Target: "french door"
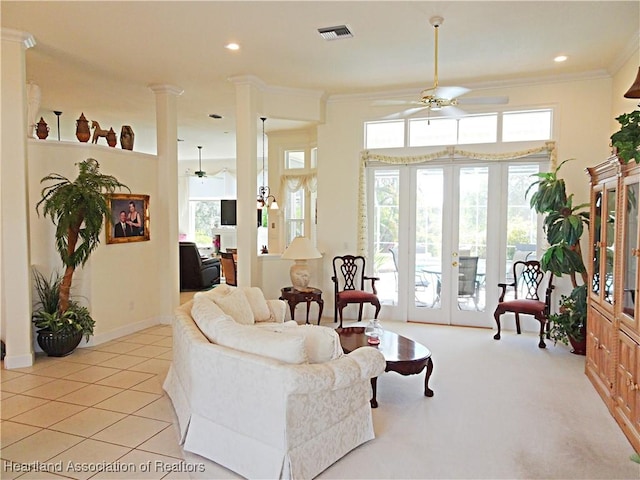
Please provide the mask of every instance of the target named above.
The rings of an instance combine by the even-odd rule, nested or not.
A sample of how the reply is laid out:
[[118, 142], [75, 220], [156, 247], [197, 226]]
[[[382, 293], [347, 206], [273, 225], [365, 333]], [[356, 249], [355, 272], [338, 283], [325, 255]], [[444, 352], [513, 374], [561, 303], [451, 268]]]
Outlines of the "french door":
[[493, 325], [493, 313], [498, 294], [497, 283], [505, 280], [511, 262], [518, 248], [526, 248], [535, 255], [538, 219], [528, 206], [524, 193], [528, 185], [533, 182], [531, 175], [540, 170], [540, 160], [525, 163], [517, 162], [466, 162], [462, 161], [400, 166], [375, 166], [368, 170], [370, 235], [370, 251], [374, 252], [375, 271], [380, 280], [377, 284], [383, 307], [383, 318], [445, 324], [488, 327]]

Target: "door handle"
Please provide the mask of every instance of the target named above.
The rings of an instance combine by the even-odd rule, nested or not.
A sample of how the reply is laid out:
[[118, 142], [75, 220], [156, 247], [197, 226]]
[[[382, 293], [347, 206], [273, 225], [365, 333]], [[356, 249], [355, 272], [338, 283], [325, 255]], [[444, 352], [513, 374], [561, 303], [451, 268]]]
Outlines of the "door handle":
[[452, 266], [455, 267], [459, 266], [458, 265], [458, 263], [459, 262], [456, 261], [452, 262]]

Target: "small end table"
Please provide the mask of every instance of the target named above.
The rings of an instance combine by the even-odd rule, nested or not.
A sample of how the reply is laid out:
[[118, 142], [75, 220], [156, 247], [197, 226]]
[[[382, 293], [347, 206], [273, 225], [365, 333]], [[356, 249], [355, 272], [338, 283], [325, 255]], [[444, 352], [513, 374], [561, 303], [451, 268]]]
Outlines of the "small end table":
[[293, 287], [285, 287], [281, 289], [281, 295], [280, 300], [283, 300], [287, 302], [289, 306], [292, 320], [294, 320], [295, 308], [298, 303], [305, 302], [307, 306], [306, 315], [306, 324], [309, 324], [309, 314], [311, 302], [316, 302], [319, 307], [319, 311], [317, 324], [320, 324], [323, 309], [322, 290], [315, 288], [309, 288], [309, 291], [301, 291], [297, 290]]

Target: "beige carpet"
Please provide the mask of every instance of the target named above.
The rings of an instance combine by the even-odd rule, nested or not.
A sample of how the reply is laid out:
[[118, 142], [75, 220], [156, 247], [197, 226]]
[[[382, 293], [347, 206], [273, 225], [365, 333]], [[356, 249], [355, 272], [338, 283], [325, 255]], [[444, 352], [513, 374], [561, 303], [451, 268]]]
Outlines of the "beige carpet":
[[[535, 333], [524, 333], [518, 337], [513, 331], [504, 331], [502, 340], [494, 341], [492, 330], [390, 322], [382, 326], [426, 344], [433, 352], [434, 370], [430, 384], [436, 395], [431, 398], [423, 397], [424, 374], [405, 377], [393, 372], [385, 373], [378, 381], [379, 408], [373, 411], [376, 439], [356, 449], [321, 474], [320, 479], [640, 479], [640, 466], [629, 460], [632, 448], [584, 374], [584, 357], [572, 355], [567, 347], [550, 345], [546, 350], [539, 350]], [[231, 472], [207, 461], [206, 475], [193, 478], [238, 478]], [[204, 461], [201, 457], [184, 452], [187, 461]]]

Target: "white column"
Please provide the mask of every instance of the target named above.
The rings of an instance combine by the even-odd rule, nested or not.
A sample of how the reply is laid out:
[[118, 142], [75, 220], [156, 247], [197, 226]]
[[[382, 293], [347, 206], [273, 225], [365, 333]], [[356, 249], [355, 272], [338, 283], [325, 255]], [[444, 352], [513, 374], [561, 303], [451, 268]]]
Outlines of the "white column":
[[25, 51], [35, 45], [35, 40], [30, 34], [13, 30], [1, 29], [1, 75], [0, 87], [1, 97], [0, 144], [0, 273], [0, 335], [6, 344], [5, 368], [18, 368], [32, 365], [34, 357], [32, 345], [30, 259], [28, 229], [30, 208], [36, 208], [28, 204], [26, 131], [27, 119], [26, 96], [26, 70]]
[[179, 290], [178, 209], [177, 106], [177, 97], [184, 92], [181, 88], [170, 85], [150, 85], [149, 88], [156, 94], [157, 151], [159, 164], [158, 169], [158, 191], [162, 193], [155, 199], [150, 199], [150, 230], [151, 240], [159, 242], [162, 255], [158, 258], [159, 274], [166, 276], [163, 286], [164, 291], [159, 293], [158, 297], [162, 303], [161, 311], [168, 324], [180, 300]]
[[237, 179], [237, 236], [238, 258], [238, 285], [257, 285], [258, 279], [257, 236], [257, 190], [256, 186], [257, 170], [258, 106], [261, 97], [258, 87], [262, 83], [255, 76], [232, 77], [236, 90], [236, 157]]

